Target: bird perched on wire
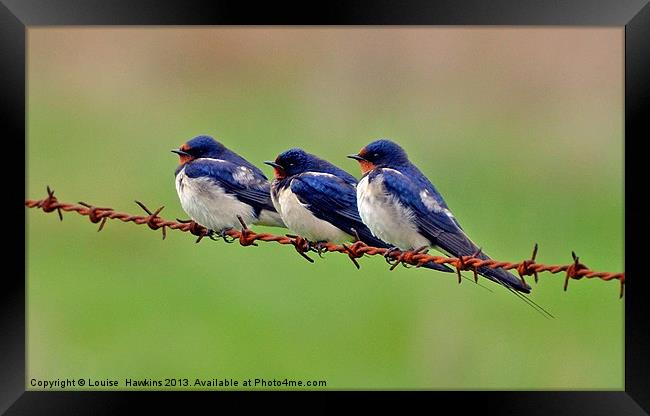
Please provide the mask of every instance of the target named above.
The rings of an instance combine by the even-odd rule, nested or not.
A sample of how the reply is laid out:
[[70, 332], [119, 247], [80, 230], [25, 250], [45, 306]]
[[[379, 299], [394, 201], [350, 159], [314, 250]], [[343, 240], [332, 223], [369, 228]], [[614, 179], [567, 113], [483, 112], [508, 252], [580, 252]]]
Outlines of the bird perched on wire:
[[[405, 151], [399, 145], [389, 140], [384, 139], [374, 141], [363, 148], [359, 153], [347, 156], [359, 162], [363, 175], [357, 186], [356, 196], [360, 217], [374, 235], [401, 250], [416, 250], [425, 247], [433, 247], [448, 255], [456, 257], [474, 255], [481, 259], [490, 259], [467, 236], [441, 196], [433, 185], [409, 159]], [[503, 269], [493, 269], [481, 266], [476, 272], [487, 278], [517, 291], [530, 293], [531, 287]]]
[[[328, 242], [343, 243], [358, 239], [371, 246], [387, 248], [388, 244], [373, 235], [361, 220], [357, 209], [356, 194], [356, 178], [329, 162], [295, 147], [282, 153], [273, 161], [263, 162], [273, 167], [275, 177], [271, 186], [272, 201], [288, 228], [313, 242]], [[424, 267], [451, 272], [449, 267], [431, 262], [424, 265]]]
[[255, 224], [275, 226], [284, 226], [283, 221], [273, 205], [270, 195], [270, 182], [261, 170], [211, 137], [202, 135], [193, 138], [172, 152], [179, 155], [179, 166], [175, 169], [176, 189], [183, 209], [194, 221], [221, 235], [225, 239], [225, 230], [241, 226], [237, 215], [247, 224]]

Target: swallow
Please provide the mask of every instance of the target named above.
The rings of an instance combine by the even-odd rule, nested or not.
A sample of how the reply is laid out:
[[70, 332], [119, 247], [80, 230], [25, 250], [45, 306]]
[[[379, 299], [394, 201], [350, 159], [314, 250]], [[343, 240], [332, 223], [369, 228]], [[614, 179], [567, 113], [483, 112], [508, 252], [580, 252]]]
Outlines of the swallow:
[[179, 155], [179, 164], [175, 171], [175, 185], [182, 207], [191, 219], [213, 231], [223, 234], [226, 230], [241, 226], [237, 216], [241, 217], [246, 224], [254, 224], [284, 227], [284, 223], [273, 205], [270, 195], [270, 182], [261, 170], [211, 137], [207, 136], [197, 136], [176, 149], [170, 151]]
[[[490, 259], [466, 234], [442, 197], [435, 187], [409, 159], [405, 151], [397, 144], [389, 140], [383, 139], [374, 141], [366, 146], [357, 154], [347, 156], [358, 161], [363, 175], [357, 186], [356, 195], [359, 214], [365, 225], [369, 228], [373, 235], [401, 250], [411, 250], [423, 247], [430, 247], [454, 257], [474, 255], [485, 260]], [[476, 271], [481, 275], [506, 287], [525, 293], [530, 293], [531, 287], [505, 270], [482, 267]]]
[[[271, 195], [273, 203], [288, 228], [312, 242], [330, 242], [341, 243], [359, 240], [371, 246], [385, 248], [390, 247], [387, 243], [374, 236], [362, 221], [357, 208], [356, 193], [357, 178], [327, 161], [298, 148], [293, 148], [282, 153], [273, 161], [265, 161], [264, 163], [274, 168], [274, 179], [271, 185]], [[450, 268], [444, 265], [431, 262], [423, 266], [441, 271], [452, 272]]]

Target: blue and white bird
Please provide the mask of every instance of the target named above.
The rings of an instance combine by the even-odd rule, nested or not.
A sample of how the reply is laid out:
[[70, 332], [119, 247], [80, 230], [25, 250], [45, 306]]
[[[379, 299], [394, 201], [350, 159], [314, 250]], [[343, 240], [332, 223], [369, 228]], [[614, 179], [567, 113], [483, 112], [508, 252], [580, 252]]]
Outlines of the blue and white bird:
[[273, 204], [270, 195], [270, 182], [261, 170], [211, 137], [207, 136], [197, 136], [173, 151], [180, 156], [179, 166], [175, 170], [176, 188], [182, 207], [191, 219], [213, 231], [222, 233], [226, 230], [241, 226], [237, 216], [241, 217], [246, 224], [255, 224], [285, 227]]
[[[434, 248], [453, 257], [476, 255], [482, 259], [489, 259], [465, 233], [438, 191], [416, 166], [410, 162], [406, 153], [400, 146], [389, 140], [383, 139], [374, 141], [363, 148], [359, 153], [347, 156], [359, 162], [363, 175], [357, 186], [356, 196], [360, 217], [375, 236], [402, 250], [410, 250], [426, 246]], [[476, 271], [483, 276], [514, 290], [527, 293], [532, 289], [520, 279], [502, 269], [491, 269], [483, 266]]]
[[[356, 194], [356, 178], [333, 164], [301, 149], [295, 148], [281, 153], [275, 160], [263, 162], [274, 168], [275, 179], [271, 186], [271, 194], [274, 205], [289, 229], [312, 242], [331, 242], [340, 243], [354, 241], [357, 237], [366, 244], [377, 247], [389, 248], [388, 244], [373, 235], [368, 228], [361, 220], [357, 207]], [[431, 262], [424, 265], [424, 267], [449, 272], [453, 271], [447, 266]]]

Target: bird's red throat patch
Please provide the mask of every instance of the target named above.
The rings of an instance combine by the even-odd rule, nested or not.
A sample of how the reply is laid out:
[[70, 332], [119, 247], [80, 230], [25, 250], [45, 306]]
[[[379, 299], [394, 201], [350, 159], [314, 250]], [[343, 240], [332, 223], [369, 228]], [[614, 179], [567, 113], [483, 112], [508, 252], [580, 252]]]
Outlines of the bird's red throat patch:
[[366, 160], [360, 160], [359, 163], [362, 173], [364, 174], [374, 169], [375, 168], [375, 164]]
[[182, 165], [192, 160], [193, 158], [192, 156], [184, 155], [179, 155], [179, 164]]
[[[179, 155], [179, 164], [182, 165], [194, 159], [195, 158], [190, 155]], [[182, 151], [187, 151], [190, 149], [188, 145], [186, 144], [184, 144], [178, 149]]]
[[279, 180], [283, 179], [286, 177], [286, 173], [283, 168], [274, 167], [274, 177]]
[[[365, 174], [375, 168], [375, 165], [371, 162], [367, 160], [363, 159], [358, 159], [358, 160], [362, 174]], [[363, 158], [367, 153], [367, 151], [365, 147], [364, 147], [358, 152], [358, 156], [359, 156]]]

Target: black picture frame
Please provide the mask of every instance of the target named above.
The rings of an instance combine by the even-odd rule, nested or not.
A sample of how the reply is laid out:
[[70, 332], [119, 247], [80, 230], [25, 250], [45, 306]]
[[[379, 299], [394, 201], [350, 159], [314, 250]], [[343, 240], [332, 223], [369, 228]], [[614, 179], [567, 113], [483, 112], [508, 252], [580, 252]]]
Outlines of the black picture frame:
[[[650, 97], [650, 7], [647, 0], [553, 1], [526, 0], [414, 1], [396, 3], [385, 0], [368, 3], [337, 2], [305, 3], [299, 9], [271, 2], [252, 6], [245, 2], [156, 1], [46, 0], [0, 0], [0, 80], [3, 146], [10, 147], [12, 165], [5, 164], [5, 169], [27, 168], [14, 154], [17, 142], [26, 145], [25, 110], [26, 29], [31, 26], [54, 25], [160, 25], [221, 24], [332, 25], [348, 24], [375, 25], [397, 24], [436, 25], [565, 25], [625, 27], [625, 240], [626, 246], [625, 341], [625, 391], [582, 391], [428, 392], [424, 406], [432, 410], [449, 408], [462, 413], [479, 404], [481, 412], [536, 415], [580, 414], [585, 415], [644, 415], [650, 408], [650, 330], [647, 319], [650, 309], [644, 297], [648, 279], [640, 274], [642, 241], [647, 219], [640, 207], [646, 181], [640, 178], [643, 152], [637, 150], [650, 135], [649, 121]], [[25, 271], [17, 265], [17, 273], [5, 271], [0, 297], [0, 411], [9, 414], [59, 414], [116, 413], [143, 397], [149, 405], [168, 406], [169, 399], [186, 401], [189, 393], [193, 402], [207, 395], [176, 391], [170, 394], [121, 392], [25, 392]], [[22, 250], [25, 269], [27, 264], [25, 245], [13, 242], [26, 234], [24, 229], [4, 236], [10, 240], [5, 255], [5, 266], [14, 265]], [[20, 205], [20, 192], [26, 198], [24, 186], [6, 181], [12, 192], [5, 205], [24, 210]], [[235, 393], [239, 407], [252, 402]], [[380, 403], [391, 394], [371, 397], [372, 403]]]

